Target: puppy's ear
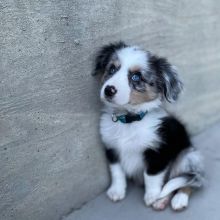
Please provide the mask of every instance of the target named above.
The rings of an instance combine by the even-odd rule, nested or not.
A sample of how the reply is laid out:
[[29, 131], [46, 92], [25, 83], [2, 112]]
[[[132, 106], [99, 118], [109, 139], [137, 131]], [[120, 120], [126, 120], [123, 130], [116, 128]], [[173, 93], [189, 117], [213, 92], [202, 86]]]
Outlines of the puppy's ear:
[[151, 56], [150, 58], [150, 62], [151, 68], [153, 68], [156, 73], [158, 80], [158, 87], [162, 92], [165, 98], [168, 102], [173, 102], [177, 100], [179, 95], [183, 88], [183, 84], [180, 79], [179, 80], [178, 74], [174, 66], [171, 65], [165, 58], [161, 58], [156, 56]]
[[124, 42], [120, 41], [118, 42], [109, 44], [102, 47], [98, 52], [96, 56], [95, 63], [95, 67], [93, 72], [92, 75], [95, 75], [100, 73], [103, 74], [107, 65], [109, 62], [113, 54], [118, 50], [126, 47], [126, 44]]

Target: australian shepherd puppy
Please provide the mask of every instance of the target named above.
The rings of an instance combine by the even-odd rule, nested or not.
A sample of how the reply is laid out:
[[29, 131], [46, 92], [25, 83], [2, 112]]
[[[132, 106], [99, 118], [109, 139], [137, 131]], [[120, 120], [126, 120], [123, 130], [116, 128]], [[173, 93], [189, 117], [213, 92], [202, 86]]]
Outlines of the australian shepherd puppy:
[[167, 112], [164, 105], [167, 102], [171, 103], [177, 100], [182, 89], [183, 85], [179, 78], [176, 70], [166, 59], [153, 55], [149, 52], [141, 49], [135, 46], [129, 46], [122, 42], [105, 45], [97, 54], [94, 74], [101, 74], [101, 80], [102, 84], [100, 94], [101, 99], [104, 104], [103, 111], [100, 122], [100, 132], [102, 140], [104, 144], [111, 174], [111, 185], [107, 191], [107, 195], [112, 201], [116, 201], [124, 199], [126, 194], [127, 178], [131, 178], [143, 183], [145, 187], [144, 201], [147, 206], [151, 206], [158, 210], [164, 209], [171, 199], [171, 205], [174, 210], [181, 210], [188, 206], [189, 197], [193, 188], [202, 187], [203, 171], [200, 154], [192, 145], [188, 134], [184, 126], [178, 119]]

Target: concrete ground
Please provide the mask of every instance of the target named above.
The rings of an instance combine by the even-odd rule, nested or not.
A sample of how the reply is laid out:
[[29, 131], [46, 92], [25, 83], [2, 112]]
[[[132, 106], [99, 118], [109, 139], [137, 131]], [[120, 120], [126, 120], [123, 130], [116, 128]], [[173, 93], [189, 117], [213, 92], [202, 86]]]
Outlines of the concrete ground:
[[114, 203], [109, 200], [104, 193], [75, 211], [67, 216], [63, 217], [64, 220], [123, 220], [138, 219], [136, 220], [148, 219], [152, 220], [167, 219], [171, 220], [173, 219], [184, 220], [188, 219], [193, 220], [209, 220], [207, 219], [216, 220], [220, 220], [220, 207], [219, 203], [220, 193], [220, 142], [220, 122], [193, 138], [194, 144], [200, 149], [204, 156], [206, 169], [206, 182], [205, 186], [202, 190], [195, 192], [191, 198], [188, 209], [181, 212], [175, 212], [168, 208], [164, 211], [155, 211], [150, 208], [145, 207], [143, 200], [144, 190], [136, 186], [130, 185], [128, 189], [127, 197], [121, 202]]

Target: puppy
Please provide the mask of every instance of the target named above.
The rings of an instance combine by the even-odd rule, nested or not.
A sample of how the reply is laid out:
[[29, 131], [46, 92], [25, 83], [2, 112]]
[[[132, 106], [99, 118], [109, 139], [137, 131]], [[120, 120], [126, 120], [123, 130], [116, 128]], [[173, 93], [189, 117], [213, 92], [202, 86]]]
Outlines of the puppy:
[[108, 197], [114, 202], [124, 199], [126, 194], [127, 178], [131, 178], [144, 184], [145, 188], [144, 202], [147, 206], [151, 206], [156, 209], [161, 210], [165, 208], [171, 198], [171, 205], [174, 210], [181, 210], [188, 206], [188, 202], [192, 189], [201, 187], [203, 180], [203, 168], [200, 155], [196, 149], [192, 146], [188, 133], [182, 123], [177, 119], [166, 111], [164, 104], [167, 102], [171, 103], [176, 101], [183, 87], [176, 70], [166, 59], [156, 56], [135, 46], [129, 46], [122, 42], [105, 45], [98, 53], [96, 58], [94, 74], [101, 74], [101, 88], [100, 97], [104, 104], [103, 112], [101, 116], [100, 125], [100, 132], [102, 140], [105, 146], [106, 154], [109, 164], [111, 179], [111, 185], [107, 191]]

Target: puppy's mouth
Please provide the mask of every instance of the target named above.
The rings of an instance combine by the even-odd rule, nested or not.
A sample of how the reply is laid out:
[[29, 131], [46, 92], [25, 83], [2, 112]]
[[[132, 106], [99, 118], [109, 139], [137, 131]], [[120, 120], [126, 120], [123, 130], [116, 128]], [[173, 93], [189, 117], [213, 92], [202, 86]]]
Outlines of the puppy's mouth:
[[106, 97], [104, 97], [103, 100], [110, 103], [114, 103], [114, 98]]
[[101, 96], [101, 100], [105, 105], [116, 108], [122, 108], [126, 105], [129, 103], [119, 103], [114, 99], [116, 98], [102, 97]]
[[102, 102], [108, 105], [117, 105], [117, 104], [114, 100], [114, 98], [104, 97], [102, 97], [101, 100]]

